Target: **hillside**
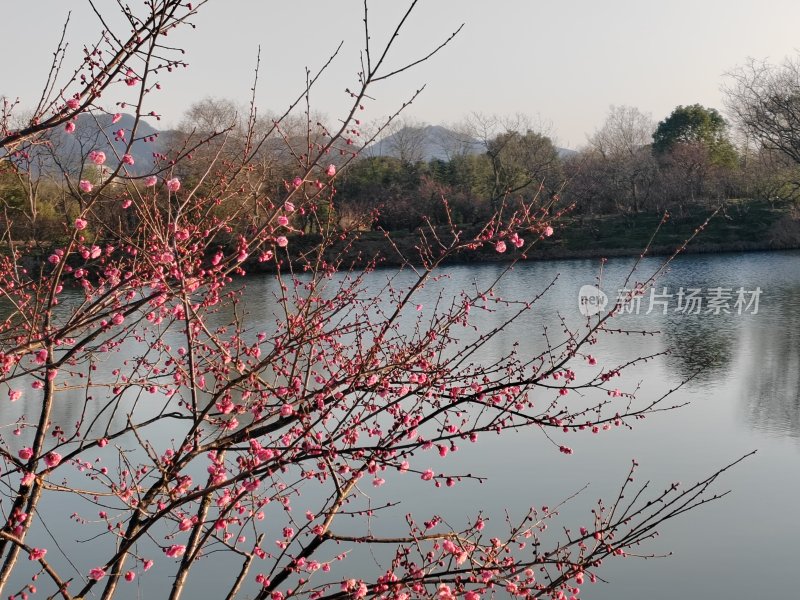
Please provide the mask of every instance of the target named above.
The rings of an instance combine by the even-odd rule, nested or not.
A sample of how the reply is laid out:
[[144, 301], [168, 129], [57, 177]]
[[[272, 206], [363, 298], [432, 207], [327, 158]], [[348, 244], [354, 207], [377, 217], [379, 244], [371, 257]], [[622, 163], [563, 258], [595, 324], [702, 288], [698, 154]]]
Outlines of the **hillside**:
[[[448, 161], [458, 155], [473, 155], [485, 153], [485, 146], [483, 142], [476, 138], [439, 125], [427, 125], [419, 127], [406, 126], [390, 134], [366, 148], [364, 152], [364, 156], [383, 156], [396, 158], [409, 162], [427, 162], [433, 160]], [[574, 150], [556, 147], [560, 158], [565, 158], [576, 153]]]

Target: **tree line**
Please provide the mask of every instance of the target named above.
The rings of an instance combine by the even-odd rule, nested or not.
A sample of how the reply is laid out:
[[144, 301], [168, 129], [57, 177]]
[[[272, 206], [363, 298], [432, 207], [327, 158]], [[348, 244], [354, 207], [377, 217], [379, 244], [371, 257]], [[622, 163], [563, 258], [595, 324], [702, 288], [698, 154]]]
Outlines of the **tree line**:
[[[384, 140], [367, 146], [365, 153], [341, 149], [329, 160], [341, 171], [336, 187], [320, 195], [313, 182], [303, 182], [315, 200], [315, 210], [293, 216], [297, 231], [319, 232], [322, 220], [339, 228], [412, 230], [428, 223], [442, 225], [452, 221], [462, 224], [483, 222], [504, 203], [513, 205], [524, 198], [559, 199], [576, 214], [590, 216], [688, 210], [692, 206], [715, 205], [729, 197], [795, 202], [800, 185], [800, 60], [788, 59], [779, 66], [752, 61], [728, 75], [726, 93], [727, 120], [717, 109], [698, 105], [678, 106], [660, 122], [633, 106], [611, 106], [605, 120], [578, 152], [558, 149], [545, 127], [523, 116], [505, 117], [473, 114], [461, 123], [440, 131], [434, 142], [427, 138], [430, 127], [396, 118], [378, 131], [369, 132], [366, 126], [347, 132], [347, 144], [355, 149], [371, 137]], [[237, 173], [237, 189], [215, 208], [221, 214], [237, 213], [262, 192], [279, 199], [292, 191], [292, 173], [306, 153], [286, 150], [301, 145], [310, 151], [323, 146], [328, 130], [321, 115], [280, 118], [269, 113], [249, 123], [245, 112], [228, 99], [205, 98], [192, 106], [176, 128], [148, 138], [156, 160], [169, 155], [187, 155], [173, 167], [185, 185], [193, 186], [206, 179], [207, 172], [252, 153], [248, 171]], [[48, 131], [44, 143], [0, 165], [0, 215], [8, 236], [15, 239], [58, 239], [61, 224], [80, 208], [80, 194], [63, 174], [99, 183], [104, 175], [88, 159], [88, 150], [110, 136], [97, 127], [81, 142], [80, 131], [69, 137], [74, 147], [65, 154], [62, 131]], [[106, 223], [130, 232], [138, 226], [121, 207], [110, 204], [97, 213]], [[256, 147], [253, 137], [275, 130], [276, 136]], [[260, 217], [256, 202], [241, 227]], [[131, 177], [125, 185], [138, 186], [142, 181]], [[46, 175], [32, 179], [25, 174], [36, 172]], [[431, 159], [431, 143], [437, 146]], [[47, 173], [47, 165], [59, 167]]]

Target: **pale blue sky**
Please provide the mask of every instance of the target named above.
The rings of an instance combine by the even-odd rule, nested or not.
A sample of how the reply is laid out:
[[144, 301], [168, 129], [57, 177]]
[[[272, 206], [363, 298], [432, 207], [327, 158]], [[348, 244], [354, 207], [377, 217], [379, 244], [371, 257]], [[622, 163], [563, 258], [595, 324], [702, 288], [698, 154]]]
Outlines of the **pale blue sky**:
[[[433, 60], [372, 91], [376, 99], [363, 114], [368, 120], [390, 113], [421, 84], [428, 87], [407, 113], [412, 120], [434, 123], [455, 123], [472, 111], [509, 115], [519, 112], [552, 124], [552, 134], [562, 146], [579, 147], [602, 122], [611, 104], [635, 106], [661, 120], [677, 105], [698, 103], [723, 109], [721, 90], [724, 73], [751, 57], [780, 61], [800, 48], [800, 3], [795, 0], [679, 0], [665, 1], [627, 0], [542, 2], [518, 0], [421, 0], [395, 51], [393, 65], [427, 52], [464, 22], [464, 31]], [[191, 69], [164, 78], [164, 88], [152, 106], [165, 115], [160, 127], [178, 123], [184, 108], [203, 96], [227, 97], [243, 103], [248, 97], [257, 47], [262, 46], [262, 69], [257, 103], [264, 109], [284, 108], [304, 83], [304, 66], [318, 67], [342, 39], [344, 50], [312, 98], [317, 110], [335, 118], [346, 104], [345, 87], [354, 85], [363, 34], [361, 30], [362, 4], [360, 0], [305, 0], [301, 2], [258, 0], [209, 0], [196, 20], [197, 27], [170, 38], [186, 48]], [[26, 106], [34, 104], [66, 12], [74, 11], [69, 37], [75, 49], [94, 39], [99, 25], [83, 0], [3, 0], [3, 58], [0, 62], [0, 94], [20, 97]], [[376, 45], [401, 13], [402, 0], [371, 0], [372, 34]], [[115, 1], [98, 0], [98, 5], [113, 13]]]

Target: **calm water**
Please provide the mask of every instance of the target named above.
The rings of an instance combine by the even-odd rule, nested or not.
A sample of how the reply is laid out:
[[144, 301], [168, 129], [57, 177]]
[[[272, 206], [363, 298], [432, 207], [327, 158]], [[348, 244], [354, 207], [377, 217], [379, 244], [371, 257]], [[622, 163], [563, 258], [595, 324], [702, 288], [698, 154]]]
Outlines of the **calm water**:
[[[531, 505], [554, 505], [586, 484], [590, 487], [562, 509], [559, 524], [575, 528], [590, 522], [589, 512], [597, 498], [614, 494], [633, 457], [641, 463], [638, 480], [653, 480], [656, 490], [673, 481], [694, 482], [755, 448], [759, 453], [724, 476], [717, 490], [733, 490], [729, 496], [661, 527], [662, 535], [641, 551], [672, 556], [648, 561], [632, 558], [608, 562], [601, 574], [609, 583], [583, 586], [581, 597], [604, 600], [698, 598], [748, 599], [766, 597], [797, 597], [794, 552], [800, 532], [797, 509], [800, 496], [800, 252], [681, 256], [655, 285], [657, 291], [673, 295], [651, 309], [649, 295], [642, 300], [637, 314], [622, 315], [618, 322], [632, 329], [659, 330], [659, 336], [609, 335], [591, 350], [606, 365], [672, 348], [673, 352], [627, 372], [617, 385], [627, 391], [640, 384], [639, 399], [655, 398], [693, 374], [695, 378], [676, 393], [671, 403], [690, 403], [681, 409], [649, 417], [631, 430], [619, 428], [599, 434], [565, 434], [555, 438], [576, 451], [565, 457], [536, 430], [514, 433], [493, 439], [487, 436], [448, 458], [447, 469], [489, 476], [488, 484], [468, 483], [431, 493], [431, 487], [409, 482], [403, 504], [387, 519], [400, 519], [409, 511], [422, 518], [441, 513], [456, 527], [481, 510], [501, 522], [504, 509], [521, 516]], [[575, 325], [584, 320], [577, 306], [580, 286], [594, 283], [600, 269], [597, 261], [556, 261], [519, 265], [499, 283], [498, 293], [507, 298], [532, 298], [557, 277], [557, 283], [512, 330], [494, 339], [485, 349], [484, 360], [504, 354], [518, 341], [523, 355], [543, 348], [543, 324], [557, 334], [558, 316]], [[447, 294], [493, 279], [505, 266], [498, 265], [448, 267], [446, 279], [421, 291], [422, 314], [431, 309], [443, 285]], [[247, 280], [246, 304], [251, 326], [267, 329], [273, 321], [275, 281], [268, 277]], [[732, 289], [729, 314], [687, 314], [677, 311], [679, 289], [699, 288], [704, 305], [717, 287]], [[633, 263], [623, 258], [605, 265], [601, 287], [613, 298]], [[62, 518], [49, 518], [47, 523], [56, 535], [70, 541], [84, 533]], [[757, 313], [752, 305], [740, 314], [735, 305], [737, 290], [761, 290]], [[189, 586], [203, 598], [214, 585], [214, 569], [208, 569]], [[53, 421], [74, 422], [77, 403], [63, 402]], [[379, 290], [391, 271], [372, 273], [368, 284]], [[2, 422], [18, 417], [19, 406], [3, 403]], [[484, 328], [504, 320], [501, 311], [480, 317]], [[662, 263], [651, 258], [639, 266], [644, 278]], [[85, 556], [92, 554], [93, 545], [67, 543]], [[159, 590], [144, 585], [138, 592], [146, 597], [160, 597]], [[387, 485], [371, 495], [379, 503], [382, 489], [391, 488], [396, 497], [400, 488]], [[124, 356], [102, 367], [112, 370]], [[62, 515], [73, 508], [59, 505]], [[52, 506], [43, 505], [45, 519]], [[171, 432], [164, 430], [165, 446]]]

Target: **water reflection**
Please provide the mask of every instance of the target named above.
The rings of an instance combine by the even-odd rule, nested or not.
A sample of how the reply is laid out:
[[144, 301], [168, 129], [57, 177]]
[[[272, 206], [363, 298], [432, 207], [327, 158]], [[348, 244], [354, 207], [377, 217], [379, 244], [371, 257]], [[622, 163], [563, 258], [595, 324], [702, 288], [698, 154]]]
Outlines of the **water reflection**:
[[664, 333], [667, 346], [672, 349], [671, 355], [665, 360], [668, 366], [680, 380], [693, 378], [695, 385], [713, 382], [726, 376], [736, 355], [736, 351], [739, 341], [738, 328], [728, 322], [719, 323], [723, 318], [709, 318], [703, 315], [687, 315], [670, 318], [665, 324]]
[[743, 346], [747, 349], [741, 361], [743, 372], [742, 398], [747, 420], [752, 426], [774, 434], [786, 434], [800, 438], [800, 286], [780, 289], [781, 302], [770, 309], [760, 321], [750, 323], [743, 333]]

